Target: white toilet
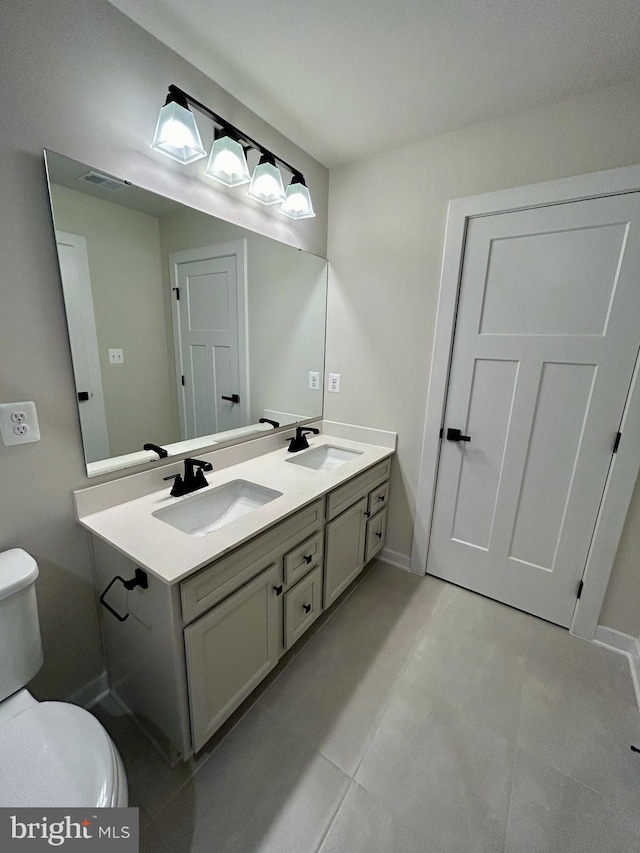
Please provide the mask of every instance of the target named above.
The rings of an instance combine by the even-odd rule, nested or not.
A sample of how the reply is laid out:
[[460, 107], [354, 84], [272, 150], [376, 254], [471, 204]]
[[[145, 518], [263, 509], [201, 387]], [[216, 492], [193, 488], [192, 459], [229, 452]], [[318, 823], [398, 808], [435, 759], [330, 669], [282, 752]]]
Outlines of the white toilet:
[[79, 707], [64, 702], [37, 702], [24, 687], [42, 667], [43, 659], [34, 582], [38, 575], [38, 567], [33, 558], [20, 548], [0, 553], [0, 807], [114, 807], [128, 805], [127, 783], [123, 765], [116, 748], [105, 730], [95, 717]]

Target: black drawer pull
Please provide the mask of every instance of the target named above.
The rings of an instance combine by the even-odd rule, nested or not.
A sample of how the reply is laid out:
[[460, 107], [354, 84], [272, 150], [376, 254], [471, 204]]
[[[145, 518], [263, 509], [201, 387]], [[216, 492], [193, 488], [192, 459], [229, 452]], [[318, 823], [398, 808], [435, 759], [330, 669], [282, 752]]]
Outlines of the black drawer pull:
[[313, 559], [313, 555], [303, 555], [303, 558], [307, 564], [311, 563], [312, 559]]
[[282, 594], [283, 590], [283, 585], [278, 585], [280, 586], [274, 586], [273, 589], [275, 592], [277, 596], [280, 596]]
[[381, 533], [383, 532], [376, 532], [376, 534], [375, 534], [378, 539], [381, 539], [383, 534]]
[[364, 514], [367, 518], [371, 516], [371, 512], [367, 511], [364, 511]]
[[310, 613], [312, 607], [311, 603], [309, 603], [303, 605], [303, 608], [306, 614]]
[[379, 495], [377, 499], [382, 502], [384, 501], [386, 496], [384, 495]]

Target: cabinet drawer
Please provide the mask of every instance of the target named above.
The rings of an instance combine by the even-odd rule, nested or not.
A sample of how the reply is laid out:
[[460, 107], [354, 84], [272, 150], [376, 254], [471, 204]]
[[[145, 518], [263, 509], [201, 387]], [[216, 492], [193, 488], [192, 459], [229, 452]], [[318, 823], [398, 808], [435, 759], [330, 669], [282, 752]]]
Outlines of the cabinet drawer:
[[366, 544], [365, 563], [368, 562], [380, 552], [384, 546], [385, 540], [387, 516], [387, 508], [380, 511], [367, 522]]
[[327, 521], [334, 518], [356, 501], [365, 496], [371, 491], [388, 479], [390, 473], [391, 459], [386, 459], [331, 492], [327, 498]]
[[181, 583], [182, 616], [185, 622], [189, 622], [229, 595], [274, 562], [278, 562], [281, 570], [283, 554], [298, 545], [301, 539], [306, 539], [313, 532], [321, 528], [323, 520], [323, 500], [319, 500], [241, 546], [229, 554], [201, 570]]
[[323, 552], [323, 531], [319, 531], [292, 551], [285, 555], [284, 560], [284, 581], [286, 585], [295, 583], [299, 580], [315, 565], [321, 565]]
[[289, 649], [319, 616], [322, 611], [322, 568], [319, 566], [284, 595], [284, 649]]
[[389, 488], [389, 481], [387, 481], [369, 493], [368, 502], [368, 511], [371, 516], [387, 505]]

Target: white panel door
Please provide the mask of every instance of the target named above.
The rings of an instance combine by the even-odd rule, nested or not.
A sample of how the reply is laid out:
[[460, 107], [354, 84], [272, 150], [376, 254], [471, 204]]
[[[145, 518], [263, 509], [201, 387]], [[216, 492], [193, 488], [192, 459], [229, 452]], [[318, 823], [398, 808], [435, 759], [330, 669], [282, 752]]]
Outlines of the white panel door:
[[[570, 624], [640, 342], [640, 194], [635, 193], [471, 219], [466, 243], [427, 568], [428, 572], [561, 625]], [[450, 428], [459, 429], [470, 441], [446, 440]]]
[[82, 236], [56, 230], [56, 240], [67, 321], [85, 458], [88, 463], [110, 458], [105, 406], [100, 366], [98, 344], [86, 244], [86, 239]]
[[184, 379], [184, 408], [185, 438], [192, 438], [241, 427], [240, 395], [247, 390], [240, 385], [239, 340], [238, 281], [236, 255], [230, 254], [203, 260], [180, 263], [176, 269], [180, 297], [177, 303], [179, 317], [182, 372]]

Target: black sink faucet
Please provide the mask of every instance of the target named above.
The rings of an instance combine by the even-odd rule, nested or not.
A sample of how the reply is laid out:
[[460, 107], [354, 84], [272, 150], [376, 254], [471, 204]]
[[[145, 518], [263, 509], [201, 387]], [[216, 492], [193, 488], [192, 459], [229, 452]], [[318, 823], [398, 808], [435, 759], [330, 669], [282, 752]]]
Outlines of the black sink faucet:
[[176, 497], [184, 496], [202, 488], [207, 487], [208, 483], [204, 475], [204, 471], [212, 471], [213, 467], [211, 463], [187, 457], [184, 461], [184, 476], [177, 474], [172, 475], [162, 478], [165, 480], [174, 480], [170, 495]]
[[306, 433], [319, 434], [319, 429], [311, 427], [306, 427], [298, 426], [296, 429], [296, 435], [287, 440], [291, 441], [287, 452], [295, 452], [309, 448], [309, 445], [307, 440]]

